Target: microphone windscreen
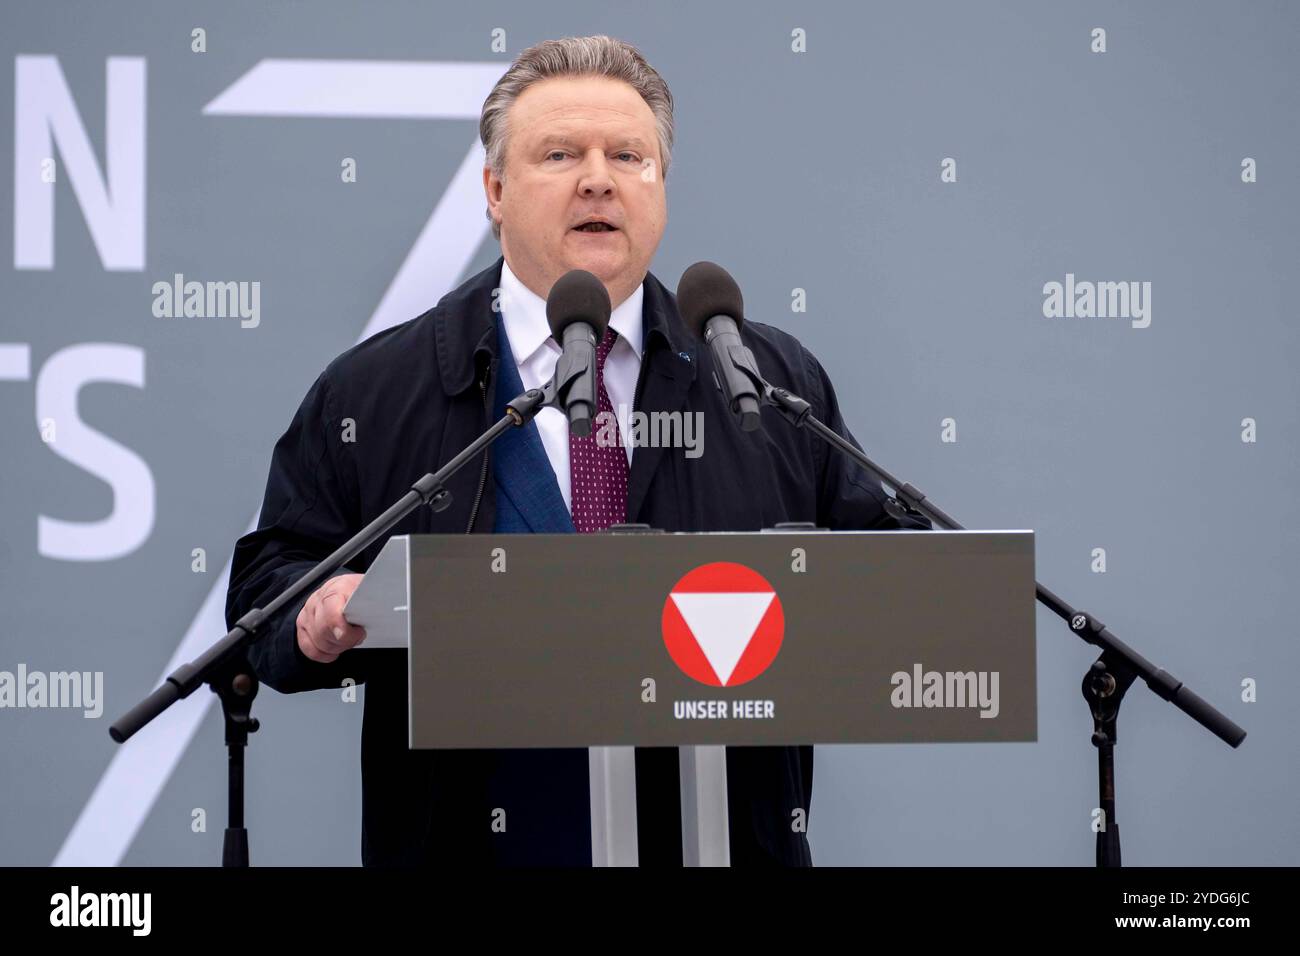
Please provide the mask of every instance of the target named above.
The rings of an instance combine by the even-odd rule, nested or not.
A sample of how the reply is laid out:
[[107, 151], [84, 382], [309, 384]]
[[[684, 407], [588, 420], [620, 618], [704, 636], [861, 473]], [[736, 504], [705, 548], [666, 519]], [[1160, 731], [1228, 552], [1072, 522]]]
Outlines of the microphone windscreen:
[[611, 302], [607, 291], [600, 279], [591, 273], [583, 270], [572, 270], [561, 277], [554, 283], [547, 297], [546, 314], [552, 334], [557, 342], [562, 342], [564, 330], [574, 322], [585, 322], [592, 326], [598, 342], [604, 335], [611, 315]]
[[725, 315], [735, 320], [738, 328], [743, 324], [743, 302], [739, 286], [726, 270], [712, 262], [702, 261], [690, 266], [683, 274], [677, 287], [677, 303], [679, 313], [685, 324], [703, 339], [705, 323], [714, 316]]

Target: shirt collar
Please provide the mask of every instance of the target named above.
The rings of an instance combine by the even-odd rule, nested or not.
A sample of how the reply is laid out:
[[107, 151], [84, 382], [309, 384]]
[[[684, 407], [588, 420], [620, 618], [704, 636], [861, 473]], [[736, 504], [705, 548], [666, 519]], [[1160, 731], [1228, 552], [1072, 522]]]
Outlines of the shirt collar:
[[[517, 363], [525, 363], [542, 347], [548, 345], [558, 353], [560, 348], [551, 335], [546, 313], [546, 302], [523, 283], [503, 260], [500, 287], [500, 306], [508, 338]], [[610, 325], [631, 348], [639, 360], [642, 356], [644, 287], [643, 282], [611, 314]]]

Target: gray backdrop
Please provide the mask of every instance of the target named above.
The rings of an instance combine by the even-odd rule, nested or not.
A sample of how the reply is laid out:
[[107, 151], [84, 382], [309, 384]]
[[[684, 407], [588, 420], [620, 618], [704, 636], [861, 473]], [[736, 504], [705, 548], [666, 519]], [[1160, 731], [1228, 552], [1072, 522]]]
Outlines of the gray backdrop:
[[[106, 728], [176, 663], [220, 636], [227, 558], [259, 506], [271, 448], [320, 368], [364, 334], [415, 315], [499, 254], [484, 219], [473, 144], [485, 89], [519, 50], [543, 38], [605, 32], [638, 44], [677, 98], [677, 146], [667, 182], [671, 222], [651, 270], [671, 287], [691, 261], [716, 259], [741, 281], [749, 315], [796, 333], [829, 368], [851, 426], [868, 451], [970, 527], [1036, 529], [1038, 578], [1103, 621], [1251, 731], [1235, 752], [1138, 685], [1123, 711], [1117, 767], [1125, 862], [1137, 864], [1298, 864], [1296, 646], [1297, 402], [1295, 297], [1300, 11], [1291, 3], [1015, 3], [626, 5], [591, 3], [10, 3], [0, 11], [0, 219], [13, 251], [0, 262], [0, 669], [103, 671], [103, 717], [71, 709], [0, 709], [0, 863], [209, 864], [218, 861], [226, 798], [220, 713], [205, 690], [122, 749]], [[1079, 681], [1095, 654], [1039, 609], [1039, 740], [1036, 744], [819, 747], [809, 825], [817, 864], [1091, 864], [1096, 761]], [[326, 692], [286, 697], [265, 690], [249, 759], [248, 811], [255, 864], [358, 863], [360, 704]], [[153, 285], [178, 273], [190, 280], [260, 282], [260, 320], [155, 317]], [[1044, 283], [1078, 280], [1150, 282], [1150, 323], [1044, 315]], [[54, 183], [39, 182], [43, 129], [55, 128]], [[294, 98], [292, 63], [317, 60], [307, 91]], [[115, 192], [104, 185], [106, 149], [119, 136]], [[49, 519], [79, 523], [42, 546], [39, 525]], [[108, 58], [119, 62], [111, 123], [105, 109]], [[356, 182], [342, 181], [343, 159], [356, 160]], [[805, 290], [807, 311], [792, 311], [793, 289]], [[56, 64], [72, 100], [49, 82]], [[111, 535], [93, 528], [115, 513]]]

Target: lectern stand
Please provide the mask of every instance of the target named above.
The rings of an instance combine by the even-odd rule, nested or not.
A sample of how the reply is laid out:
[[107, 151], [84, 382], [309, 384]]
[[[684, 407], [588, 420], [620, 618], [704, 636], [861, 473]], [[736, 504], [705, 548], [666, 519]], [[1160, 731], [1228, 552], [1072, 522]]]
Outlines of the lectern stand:
[[[591, 806], [592, 858], [593, 866], [637, 866], [639, 862], [637, 835], [635, 756], [635, 747], [591, 747], [589, 753]], [[725, 774], [721, 782], [725, 788]]]
[[[423, 535], [391, 537], [350, 600], [345, 616], [367, 629], [366, 647], [407, 647], [410, 686], [409, 745], [413, 748], [589, 747], [593, 865], [638, 865], [635, 747], [679, 747], [683, 862], [690, 866], [727, 866], [731, 860], [725, 747], [888, 742], [1036, 741], [1035, 597], [1033, 535], [1030, 531], [798, 532], [787, 533], [532, 535]], [[795, 807], [781, 824], [798, 827], [809, 809]]]

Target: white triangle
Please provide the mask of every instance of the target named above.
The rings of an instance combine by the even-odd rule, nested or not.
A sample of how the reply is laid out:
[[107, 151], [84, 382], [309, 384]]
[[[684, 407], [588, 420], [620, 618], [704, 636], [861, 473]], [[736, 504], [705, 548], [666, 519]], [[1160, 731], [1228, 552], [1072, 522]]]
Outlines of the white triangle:
[[741, 592], [697, 593], [671, 593], [672, 598], [699, 646], [719, 679], [725, 687], [775, 596], [774, 592]]

